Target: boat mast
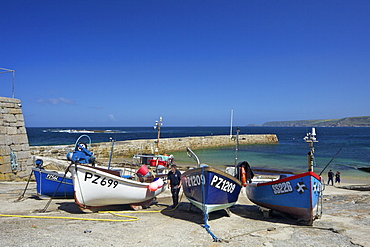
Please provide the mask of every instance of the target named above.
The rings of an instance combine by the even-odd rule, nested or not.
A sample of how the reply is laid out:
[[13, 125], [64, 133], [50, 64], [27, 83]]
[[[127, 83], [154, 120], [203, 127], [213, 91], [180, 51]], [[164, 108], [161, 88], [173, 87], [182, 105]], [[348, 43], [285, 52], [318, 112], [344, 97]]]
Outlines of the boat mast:
[[231, 109], [231, 113], [230, 128], [230, 139], [234, 138], [233, 137], [232, 134], [233, 130], [232, 132], [233, 126], [233, 109]]
[[162, 123], [162, 117], [160, 117], [158, 122], [157, 120], [155, 123], [154, 129], [157, 129], [157, 140], [154, 142], [156, 143], [155, 154], [156, 156], [159, 155], [159, 146], [160, 134], [160, 130]]
[[313, 144], [314, 142], [318, 142], [316, 139], [316, 132], [314, 126], [312, 129], [312, 133], [307, 133], [306, 137], [303, 138], [305, 142], [309, 143], [310, 150], [307, 155], [308, 161], [308, 171], [309, 171], [313, 172], [314, 160], [314, 148]]
[[235, 160], [234, 164], [235, 168], [237, 166], [238, 154], [239, 139], [238, 139], [240, 131], [240, 127], [237, 127], [236, 141], [235, 156]]
[[112, 144], [111, 145], [110, 157], [109, 160], [108, 165], [108, 169], [110, 169], [110, 167], [112, 159], [113, 153], [114, 144], [114, 140], [111, 136], [110, 139], [110, 140]]

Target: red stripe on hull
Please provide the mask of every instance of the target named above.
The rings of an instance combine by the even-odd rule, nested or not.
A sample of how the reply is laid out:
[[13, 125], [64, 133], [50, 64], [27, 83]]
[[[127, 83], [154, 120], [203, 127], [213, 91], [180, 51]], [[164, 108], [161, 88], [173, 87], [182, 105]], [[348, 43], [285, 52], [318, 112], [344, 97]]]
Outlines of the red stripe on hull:
[[291, 176], [284, 178], [269, 182], [264, 183], [260, 183], [256, 185], [259, 186], [263, 186], [270, 185], [283, 182], [288, 181], [299, 178], [307, 176], [312, 176], [316, 178], [320, 181], [322, 179], [316, 173], [312, 172], [307, 172], [292, 176]]

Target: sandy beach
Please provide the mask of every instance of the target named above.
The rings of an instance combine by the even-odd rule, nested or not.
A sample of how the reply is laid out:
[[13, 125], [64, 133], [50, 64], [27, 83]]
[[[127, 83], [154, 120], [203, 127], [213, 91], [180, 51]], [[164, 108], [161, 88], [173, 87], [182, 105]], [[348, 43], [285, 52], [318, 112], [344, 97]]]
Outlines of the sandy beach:
[[[101, 209], [104, 210], [127, 211], [119, 215], [135, 216], [139, 219], [135, 221], [114, 222], [106, 221], [94, 221], [90, 219], [128, 220], [109, 213], [100, 213], [89, 210], [82, 210], [77, 207], [73, 199], [53, 199], [44, 214], [37, 211], [46, 207], [49, 200], [41, 200], [36, 197], [36, 182], [30, 182], [24, 198], [20, 202], [15, 202], [23, 192], [27, 182], [0, 182], [0, 191], [1, 215], [41, 216], [54, 217], [73, 217], [68, 219], [58, 218], [26, 218], [5, 216], [0, 217], [1, 225], [1, 246], [169, 246], [308, 246], [370, 246], [370, 191], [361, 191], [344, 189], [332, 186], [326, 186], [323, 207], [323, 214], [321, 219], [316, 220], [311, 227], [297, 224], [295, 220], [275, 212], [268, 218], [264, 218], [262, 212], [248, 200], [243, 189], [236, 205], [232, 206], [230, 217], [224, 210], [211, 213], [209, 223], [211, 230], [222, 242], [213, 242], [211, 237], [202, 226], [203, 220], [201, 211], [193, 206], [189, 212], [189, 203], [183, 195], [178, 209], [172, 210], [167, 206], [172, 204], [169, 191], [162, 193], [157, 199], [157, 204], [152, 205], [147, 209], [137, 212], [131, 210], [127, 207], [123, 206]], [[88, 220], [78, 220], [73, 218], [83, 218]]]

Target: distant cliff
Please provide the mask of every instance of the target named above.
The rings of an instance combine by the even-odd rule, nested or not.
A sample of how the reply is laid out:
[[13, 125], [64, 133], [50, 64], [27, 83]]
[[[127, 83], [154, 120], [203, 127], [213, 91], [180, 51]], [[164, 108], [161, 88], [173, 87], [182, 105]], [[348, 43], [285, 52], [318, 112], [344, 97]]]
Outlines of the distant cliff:
[[332, 119], [312, 120], [308, 120], [288, 121], [273, 121], [264, 123], [263, 126], [284, 127], [370, 127], [370, 116], [363, 116], [361, 117], [350, 117], [339, 119]]

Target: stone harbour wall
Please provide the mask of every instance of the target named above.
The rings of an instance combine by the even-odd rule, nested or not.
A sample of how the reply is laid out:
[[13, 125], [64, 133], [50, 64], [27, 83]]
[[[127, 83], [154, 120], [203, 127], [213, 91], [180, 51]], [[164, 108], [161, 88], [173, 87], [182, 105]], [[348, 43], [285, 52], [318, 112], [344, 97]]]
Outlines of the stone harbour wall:
[[[0, 181], [17, 181], [24, 180], [29, 176], [32, 163], [32, 157], [30, 151], [21, 105], [21, 101], [19, 99], [0, 97], [0, 170]], [[16, 155], [16, 158], [11, 158], [11, 152]]]
[[[22, 181], [27, 180], [31, 172], [33, 166], [33, 160], [35, 156], [47, 159], [55, 165], [65, 165], [66, 158], [66, 154], [73, 150], [73, 145], [41, 146], [29, 146], [28, 139], [23, 116], [21, 102], [19, 99], [0, 97], [0, 181]], [[222, 135], [218, 136], [210, 136], [188, 137], [160, 139], [159, 150], [160, 154], [178, 151], [185, 151], [187, 146], [194, 150], [199, 149], [235, 145], [235, 140], [231, 140], [229, 135]], [[145, 153], [154, 153], [156, 146], [156, 139], [143, 139], [141, 140], [136, 140], [118, 141], [114, 143], [113, 157], [117, 162], [117, 159], [131, 159], [134, 154]], [[239, 135], [239, 141], [240, 145], [249, 144], [269, 144], [278, 143], [278, 137], [274, 134], [256, 134], [254, 135]], [[111, 142], [105, 142], [103, 143], [93, 143], [90, 149], [94, 154], [98, 161], [108, 159], [110, 155], [111, 147]]]
[[[194, 150], [199, 149], [226, 146], [231, 146], [235, 145], [235, 140], [231, 140], [229, 135], [220, 135], [218, 136], [184, 137], [178, 138], [170, 138], [160, 139], [159, 146], [159, 150], [160, 154], [167, 153], [169, 154], [176, 151], [185, 151], [187, 146]], [[134, 154], [143, 153], [154, 153], [156, 145], [155, 143], [156, 139], [142, 139], [139, 140], [116, 141], [114, 144], [113, 156], [115, 159], [120, 158], [131, 158]], [[57, 146], [31, 146], [31, 154], [37, 156], [50, 157], [58, 159], [66, 159], [66, 154], [73, 149], [73, 145], [61, 145]], [[256, 134], [252, 135], [239, 135], [239, 145], [250, 144], [274, 144], [278, 143], [278, 137], [274, 134]], [[108, 142], [104, 142], [102, 143], [93, 143], [90, 149], [94, 154], [97, 160], [109, 158], [112, 143]]]

